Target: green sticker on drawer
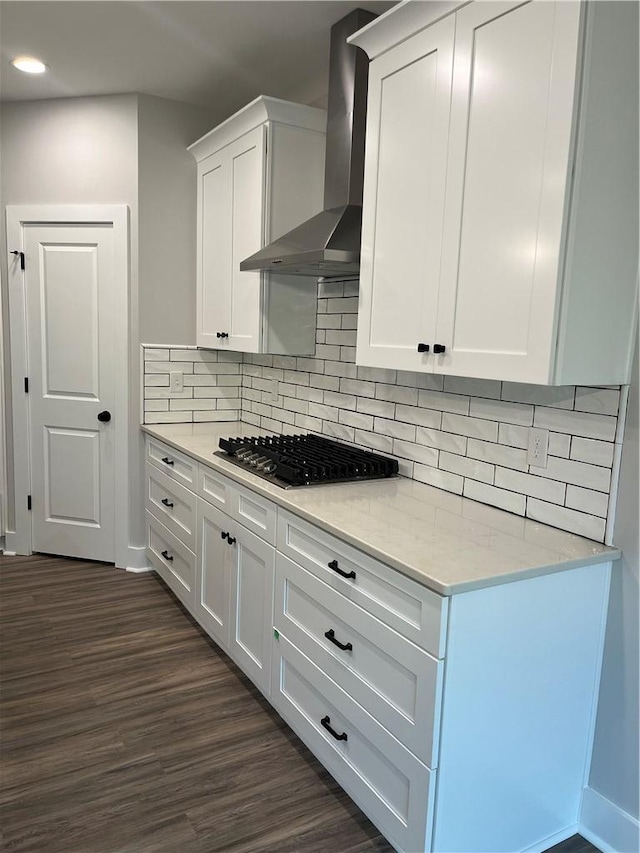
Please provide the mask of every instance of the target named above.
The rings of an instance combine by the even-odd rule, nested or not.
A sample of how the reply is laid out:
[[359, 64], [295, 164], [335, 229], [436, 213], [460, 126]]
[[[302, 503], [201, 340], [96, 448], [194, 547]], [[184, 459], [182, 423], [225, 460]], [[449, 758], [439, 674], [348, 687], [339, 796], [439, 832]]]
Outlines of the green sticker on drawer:
[[275, 639], [279, 639], [280, 635], [278, 630], [274, 628], [273, 634]]

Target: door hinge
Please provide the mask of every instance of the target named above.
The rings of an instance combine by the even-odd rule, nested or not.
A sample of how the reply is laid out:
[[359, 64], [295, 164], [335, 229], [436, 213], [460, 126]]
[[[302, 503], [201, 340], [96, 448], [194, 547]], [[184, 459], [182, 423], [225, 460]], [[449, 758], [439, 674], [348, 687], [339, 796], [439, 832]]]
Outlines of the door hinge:
[[16, 250], [12, 250], [10, 253], [14, 255], [19, 256], [20, 260], [20, 266], [21, 270], [25, 271], [25, 257], [24, 252]]
[[30, 511], [32, 508], [32, 497], [33, 496], [29, 495], [27, 497], [27, 509]]
[[25, 377], [24, 380], [24, 389], [25, 393], [29, 393], [29, 381], [28, 377]]

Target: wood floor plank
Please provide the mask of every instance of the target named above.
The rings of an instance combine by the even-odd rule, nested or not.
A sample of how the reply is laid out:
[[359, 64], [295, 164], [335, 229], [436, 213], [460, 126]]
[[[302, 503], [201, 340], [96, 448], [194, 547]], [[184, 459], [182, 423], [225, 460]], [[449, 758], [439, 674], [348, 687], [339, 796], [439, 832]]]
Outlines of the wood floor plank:
[[[212, 643], [156, 576], [129, 574], [104, 564], [38, 555], [0, 559], [0, 848], [7, 853], [392, 853], [390, 846], [236, 666]], [[595, 853], [596, 848], [577, 836], [553, 848], [553, 853]]]

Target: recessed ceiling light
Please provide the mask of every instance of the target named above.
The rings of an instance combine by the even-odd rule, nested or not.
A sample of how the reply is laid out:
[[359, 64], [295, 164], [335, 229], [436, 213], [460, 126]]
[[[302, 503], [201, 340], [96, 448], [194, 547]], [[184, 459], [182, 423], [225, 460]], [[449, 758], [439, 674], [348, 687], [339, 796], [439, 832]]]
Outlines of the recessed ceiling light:
[[46, 71], [47, 66], [39, 60], [35, 58], [22, 56], [16, 58], [11, 61], [11, 64], [19, 70], [32, 74], [39, 74]]

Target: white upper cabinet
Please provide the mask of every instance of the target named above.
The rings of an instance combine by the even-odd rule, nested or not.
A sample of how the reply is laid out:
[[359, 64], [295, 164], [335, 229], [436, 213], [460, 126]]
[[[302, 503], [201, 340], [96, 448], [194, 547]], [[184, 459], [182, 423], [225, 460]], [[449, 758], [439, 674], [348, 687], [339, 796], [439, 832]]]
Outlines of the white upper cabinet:
[[197, 216], [197, 346], [246, 352], [313, 353], [315, 345], [316, 280], [261, 272], [240, 272], [240, 262], [322, 209], [326, 112], [268, 97], [260, 97], [188, 148], [198, 163]]
[[542, 384], [608, 384], [628, 382], [637, 302], [638, 224], [638, 4], [529, 1], [525, 2], [401, 3], [350, 39], [370, 54], [370, 63], [357, 364]]

